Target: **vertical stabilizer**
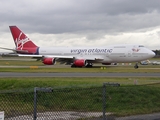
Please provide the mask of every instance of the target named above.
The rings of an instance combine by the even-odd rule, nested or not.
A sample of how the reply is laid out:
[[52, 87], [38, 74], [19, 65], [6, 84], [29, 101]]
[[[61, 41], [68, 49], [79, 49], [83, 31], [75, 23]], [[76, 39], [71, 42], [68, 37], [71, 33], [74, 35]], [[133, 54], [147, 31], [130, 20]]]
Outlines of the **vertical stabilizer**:
[[32, 54], [36, 54], [37, 50], [38, 47], [30, 40], [32, 39], [30, 39], [16, 26], [9, 26], [11, 32], [16, 46], [17, 51], [18, 50], [23, 50], [28, 51], [28, 53]]

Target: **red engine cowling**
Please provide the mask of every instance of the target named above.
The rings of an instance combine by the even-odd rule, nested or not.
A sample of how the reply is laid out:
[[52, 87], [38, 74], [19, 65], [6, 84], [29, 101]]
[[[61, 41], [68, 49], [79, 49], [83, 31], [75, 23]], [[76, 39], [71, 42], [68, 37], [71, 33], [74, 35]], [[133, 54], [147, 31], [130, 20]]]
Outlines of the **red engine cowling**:
[[77, 67], [82, 67], [86, 65], [86, 60], [82, 59], [79, 59], [74, 61], [74, 65]]
[[49, 65], [54, 65], [56, 63], [55, 58], [44, 58], [43, 61], [44, 64]]

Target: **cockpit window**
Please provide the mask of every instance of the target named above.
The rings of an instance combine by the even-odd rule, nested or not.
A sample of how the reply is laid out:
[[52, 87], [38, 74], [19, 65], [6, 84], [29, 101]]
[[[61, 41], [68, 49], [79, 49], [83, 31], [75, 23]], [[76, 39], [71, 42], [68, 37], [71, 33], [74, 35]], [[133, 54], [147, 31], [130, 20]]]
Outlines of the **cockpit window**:
[[139, 47], [145, 47], [143, 45], [139, 45]]

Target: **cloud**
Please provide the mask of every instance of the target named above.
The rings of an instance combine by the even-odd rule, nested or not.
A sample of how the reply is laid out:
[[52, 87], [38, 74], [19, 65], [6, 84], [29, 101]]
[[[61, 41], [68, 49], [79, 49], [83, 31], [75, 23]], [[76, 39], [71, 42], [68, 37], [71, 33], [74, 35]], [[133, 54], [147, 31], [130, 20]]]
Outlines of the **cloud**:
[[1, 0], [0, 9], [0, 16], [2, 16], [0, 22], [0, 31], [1, 35], [0, 38], [0, 42], [4, 44], [4, 39], [8, 41], [7, 45], [11, 46], [13, 45], [12, 38], [8, 26], [12, 25], [16, 25], [26, 33], [30, 35], [35, 41], [37, 43], [44, 45], [44, 44], [60, 46], [62, 45], [73, 46], [78, 45], [83, 46], [98, 45], [102, 45], [125, 43], [132, 43], [132, 42], [144, 44], [149, 43], [150, 39], [148, 33], [155, 33], [151, 35], [155, 39], [148, 47], [158, 49], [158, 40], [159, 32], [152, 32], [159, 28], [160, 24], [160, 4], [159, 0], [150, 1], [142, 0], [82, 0], [78, 1], [72, 0], [66, 0], [62, 1], [56, 0], [48, 0], [42, 1], [36, 0], [32, 1], [10, 0]]

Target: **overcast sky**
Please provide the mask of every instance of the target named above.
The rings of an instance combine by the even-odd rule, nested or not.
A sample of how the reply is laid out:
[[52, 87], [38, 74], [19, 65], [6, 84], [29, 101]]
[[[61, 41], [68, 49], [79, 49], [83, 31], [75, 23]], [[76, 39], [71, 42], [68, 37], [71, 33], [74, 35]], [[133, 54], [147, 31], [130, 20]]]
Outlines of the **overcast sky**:
[[105, 46], [113, 44], [141, 44], [153, 50], [160, 49], [160, 0], [31, 0], [0, 0], [0, 46], [3, 47], [15, 48], [14, 42], [9, 29], [9, 26], [15, 25], [19, 27], [22, 31], [26, 33], [29, 38], [33, 40], [38, 46]]

